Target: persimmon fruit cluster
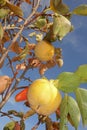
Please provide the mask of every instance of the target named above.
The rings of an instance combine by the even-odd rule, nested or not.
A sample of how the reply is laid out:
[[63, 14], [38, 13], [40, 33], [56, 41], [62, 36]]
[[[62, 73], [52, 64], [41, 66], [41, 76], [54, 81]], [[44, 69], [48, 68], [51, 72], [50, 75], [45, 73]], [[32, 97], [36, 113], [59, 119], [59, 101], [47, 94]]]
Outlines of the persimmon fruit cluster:
[[15, 98], [16, 102], [24, 101], [27, 100], [29, 104], [29, 105], [31, 108], [32, 109], [37, 113], [41, 115], [49, 115], [56, 111], [59, 107], [62, 99], [62, 97], [60, 93], [56, 87], [54, 85], [52, 81], [54, 80], [40, 79], [36, 79], [38, 80], [33, 81], [33, 83], [28, 87], [23, 90], [16, 95]]

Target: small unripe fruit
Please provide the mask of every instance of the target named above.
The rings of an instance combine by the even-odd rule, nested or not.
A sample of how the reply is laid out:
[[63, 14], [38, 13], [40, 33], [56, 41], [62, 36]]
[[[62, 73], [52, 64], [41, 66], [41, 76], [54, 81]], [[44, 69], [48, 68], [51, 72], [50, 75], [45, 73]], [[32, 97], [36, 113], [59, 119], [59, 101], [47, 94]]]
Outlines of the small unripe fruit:
[[27, 96], [30, 107], [37, 113], [41, 115], [49, 115], [57, 110], [57, 109], [60, 105], [61, 101], [62, 98], [60, 93], [57, 89], [52, 83], [53, 82], [51, 82], [46, 79], [38, 79], [34, 81], [30, 86], [28, 90], [28, 92]]
[[0, 76], [0, 94], [4, 92], [9, 86], [9, 85], [11, 82], [11, 78], [9, 76], [5, 75], [6, 76]]
[[35, 55], [39, 60], [43, 61], [47, 61], [52, 60], [52, 59], [54, 55], [54, 47], [51, 45], [53, 44], [51, 44], [47, 41], [41, 40], [43, 41], [41, 41], [36, 44], [35, 51]]

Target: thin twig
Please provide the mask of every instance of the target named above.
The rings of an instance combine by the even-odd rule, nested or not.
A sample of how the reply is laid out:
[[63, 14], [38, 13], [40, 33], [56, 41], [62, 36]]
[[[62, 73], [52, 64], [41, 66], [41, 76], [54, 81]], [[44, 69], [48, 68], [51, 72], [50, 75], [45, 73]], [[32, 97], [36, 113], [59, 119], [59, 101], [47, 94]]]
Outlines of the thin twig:
[[14, 118], [7, 113], [0, 111], [1, 115], [2, 113], [1, 117], [6, 116], [10, 118], [10, 119]]
[[24, 29], [25, 26], [32, 17], [36, 12], [38, 8], [40, 1], [41, 0], [38, 0], [37, 3], [32, 12], [29, 16], [25, 21], [21, 28], [14, 38], [11, 43], [8, 47], [4, 54], [2, 56], [0, 60], [0, 65], [2, 63], [7, 56], [7, 55], [10, 50], [10, 49], [14, 43], [15, 43], [17, 39]]
[[38, 121], [37, 124], [30, 130], [36, 130], [40, 124], [42, 122]]
[[0, 109], [2, 109], [2, 108], [8, 100], [10, 97], [15, 91], [20, 81], [24, 76], [27, 71], [30, 67], [28, 66], [23, 72], [19, 78], [19, 80], [16, 80], [15, 83], [9, 93], [7, 93], [7, 94], [4, 99], [4, 100], [1, 101], [0, 105]]

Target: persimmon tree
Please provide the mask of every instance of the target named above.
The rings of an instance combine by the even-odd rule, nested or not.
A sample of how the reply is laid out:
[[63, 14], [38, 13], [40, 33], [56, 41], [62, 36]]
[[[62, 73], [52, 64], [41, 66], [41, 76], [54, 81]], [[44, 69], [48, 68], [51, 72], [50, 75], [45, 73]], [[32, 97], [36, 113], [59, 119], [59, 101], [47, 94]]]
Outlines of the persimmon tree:
[[[87, 5], [85, 4], [80, 5], [72, 10], [70, 10], [69, 6], [61, 0], [50, 0], [48, 5], [44, 9], [40, 2], [43, 0], [22, 0], [24, 1], [18, 0], [0, 0], [0, 67], [1, 71], [4, 67], [10, 69], [11, 77], [9, 75], [0, 75], [0, 93], [1, 97], [0, 102], [0, 115], [3, 116], [8, 117], [11, 121], [4, 126], [3, 125], [3, 130], [25, 130], [25, 121], [35, 114], [39, 115], [38, 116], [38, 121], [36, 125], [32, 126], [32, 130], [38, 129], [40, 123], [45, 123], [45, 130], [67, 130], [68, 128], [67, 124], [68, 122], [77, 130], [81, 117], [83, 125], [87, 125], [87, 108], [86, 110], [87, 102], [87, 89], [80, 88], [80, 84], [87, 83], [87, 64], [79, 65], [75, 72], [63, 72], [53, 79], [48, 80], [48, 77], [44, 77], [45, 72], [49, 69], [58, 66], [60, 69], [64, 64], [62, 53], [63, 49], [55, 47], [55, 42], [61, 43], [64, 37], [69, 33], [74, 30], [73, 22], [71, 24], [71, 19], [73, 15], [79, 15], [87, 16]], [[25, 106], [29, 108], [29, 111], [22, 112], [14, 110], [10, 110], [6, 112], [2, 111], [2, 107], [3, 108], [14, 93], [17, 93], [17, 90], [21, 90], [14, 98], [17, 103], [23, 101]], [[34, 71], [33, 68], [38, 70], [39, 75], [40, 74], [41, 78], [34, 81], [31, 80], [31, 74], [27, 78], [26, 74], [30, 70]], [[28, 5], [30, 11], [27, 19], [24, 14], [24, 10], [22, 9], [22, 5]], [[55, 122], [49, 117], [51, 113], [55, 113], [56, 117], [56, 121]], [[26, 82], [24, 86], [20, 85], [22, 81]], [[68, 94], [72, 93], [76, 96], [74, 98]], [[15, 121], [14, 117], [17, 117]], [[32, 43], [30, 38], [32, 38]], [[63, 94], [62, 96], [61, 91]], [[26, 33], [27, 31], [28, 35]]]

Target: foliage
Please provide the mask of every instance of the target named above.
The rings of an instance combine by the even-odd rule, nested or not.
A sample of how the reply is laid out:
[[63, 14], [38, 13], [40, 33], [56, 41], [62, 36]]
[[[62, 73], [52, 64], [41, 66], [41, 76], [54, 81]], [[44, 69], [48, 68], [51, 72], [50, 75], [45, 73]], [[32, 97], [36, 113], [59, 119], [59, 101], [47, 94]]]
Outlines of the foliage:
[[[75, 72], [62, 72], [54, 79], [49, 80], [51, 84], [53, 84], [59, 91], [63, 93], [61, 104], [59, 108], [54, 112], [57, 118], [55, 122], [47, 115], [40, 115], [32, 110], [27, 99], [27, 93], [26, 88], [33, 82], [30, 77], [25, 76], [30, 70], [37, 69], [41, 77], [42, 78], [47, 70], [56, 66], [56, 64], [59, 68], [63, 66], [64, 62], [63, 63], [62, 50], [61, 48], [55, 47], [55, 43], [57, 40], [60, 45], [62, 41], [70, 32], [75, 30], [72, 22], [71, 24], [71, 18], [75, 15], [87, 16], [87, 5], [83, 4], [76, 7], [71, 10], [69, 6], [61, 0], [50, 0], [48, 5], [44, 8], [41, 4], [41, 0], [22, 0], [24, 1], [16, 0], [0, 0], [0, 68], [1, 70], [5, 68], [7, 69], [10, 68], [10, 74], [2, 76], [0, 76], [0, 97], [1, 95], [0, 104], [0, 115], [8, 117], [11, 121], [4, 126], [2, 130], [25, 130], [25, 121], [36, 113], [38, 116], [38, 121], [36, 125], [31, 129], [33, 130], [37, 129], [40, 123], [45, 123], [46, 130], [68, 130], [68, 122], [77, 130], [81, 117], [83, 125], [87, 125], [87, 89], [80, 88], [80, 84], [87, 83], [87, 64], [80, 65]], [[41, 61], [35, 54], [35, 50], [37, 43], [43, 41], [47, 41], [54, 49], [54, 53], [53, 57], [49, 60]], [[25, 101], [24, 104], [30, 110], [23, 113], [15, 110], [10, 110], [7, 112], [2, 111], [2, 109], [8, 102], [9, 98], [15, 94], [17, 90], [20, 90], [23, 89], [25, 90], [21, 92], [15, 97], [16, 101]], [[29, 9], [32, 9], [26, 19], [26, 14], [24, 14], [24, 10], [22, 9], [22, 5], [28, 5]], [[28, 82], [28, 85], [20, 86], [22, 80], [24, 83]], [[75, 97], [74, 98], [68, 94], [74, 93]], [[41, 51], [39, 56], [43, 55]], [[32, 39], [32, 43], [30, 39]], [[28, 34], [27, 36], [26, 31]]]

